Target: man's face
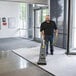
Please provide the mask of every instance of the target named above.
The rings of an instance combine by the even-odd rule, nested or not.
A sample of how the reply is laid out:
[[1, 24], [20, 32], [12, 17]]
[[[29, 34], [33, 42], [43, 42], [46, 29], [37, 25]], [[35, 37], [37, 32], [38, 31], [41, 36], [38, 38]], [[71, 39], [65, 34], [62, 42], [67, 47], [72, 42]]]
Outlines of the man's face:
[[46, 21], [50, 21], [50, 16], [46, 16], [45, 19]]

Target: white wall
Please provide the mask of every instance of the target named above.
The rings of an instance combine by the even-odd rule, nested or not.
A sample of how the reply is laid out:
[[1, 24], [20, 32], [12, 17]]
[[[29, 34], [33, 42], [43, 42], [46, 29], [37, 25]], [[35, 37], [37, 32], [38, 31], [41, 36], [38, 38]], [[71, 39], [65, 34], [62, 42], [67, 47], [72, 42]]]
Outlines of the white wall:
[[[12, 17], [16, 18], [17, 21], [18, 19], [19, 14], [18, 16], [19, 13], [19, 5], [18, 7], [19, 3], [9, 2], [4, 2], [0, 1], [0, 18], [5, 17], [7, 18], [7, 23], [8, 21], [8, 17]], [[17, 32], [17, 28], [13, 29], [8, 28], [8, 23], [7, 26], [4, 26], [1, 24], [0, 34], [0, 38], [4, 38], [13, 37], [17, 37], [17, 33], [15, 32]]]

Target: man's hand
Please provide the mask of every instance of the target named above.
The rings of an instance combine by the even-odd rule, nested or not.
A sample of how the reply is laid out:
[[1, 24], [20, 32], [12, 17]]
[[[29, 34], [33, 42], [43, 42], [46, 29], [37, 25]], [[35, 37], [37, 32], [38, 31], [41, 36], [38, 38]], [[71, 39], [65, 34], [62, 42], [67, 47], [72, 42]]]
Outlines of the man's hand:
[[58, 36], [58, 30], [55, 30], [56, 39]]
[[45, 38], [44, 31], [42, 31], [41, 34], [42, 39], [44, 40]]
[[56, 44], [58, 40], [58, 30], [54, 30], [55, 35], [53, 45], [57, 45]]

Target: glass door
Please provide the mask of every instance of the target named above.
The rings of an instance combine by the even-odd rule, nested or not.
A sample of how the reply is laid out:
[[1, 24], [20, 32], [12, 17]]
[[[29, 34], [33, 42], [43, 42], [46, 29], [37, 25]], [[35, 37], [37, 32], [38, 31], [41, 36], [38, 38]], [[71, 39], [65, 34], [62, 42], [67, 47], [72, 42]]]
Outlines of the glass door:
[[70, 5], [71, 6], [70, 11], [71, 11], [70, 18], [70, 25], [69, 38], [69, 53], [72, 54], [76, 54], [76, 0], [71, 0]]
[[35, 9], [34, 12], [35, 15], [34, 16], [35, 20], [34, 18], [34, 30], [35, 28], [34, 33], [35, 37], [34, 35], [35, 40], [41, 41], [40, 40], [41, 37], [40, 30], [41, 23], [45, 21], [45, 16], [48, 15], [49, 11], [48, 12], [48, 8], [43, 9], [45, 8], [41, 8], [39, 9]]
[[40, 31], [41, 19], [41, 10], [35, 10], [35, 39], [42, 37], [40, 35]]

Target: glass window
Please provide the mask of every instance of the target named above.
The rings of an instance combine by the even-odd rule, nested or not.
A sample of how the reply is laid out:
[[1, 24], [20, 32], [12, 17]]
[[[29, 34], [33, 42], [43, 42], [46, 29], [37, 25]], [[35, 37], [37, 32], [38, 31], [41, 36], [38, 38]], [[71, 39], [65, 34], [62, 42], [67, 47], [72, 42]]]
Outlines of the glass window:
[[36, 22], [35, 27], [40, 27], [41, 23], [41, 10], [36, 10]]
[[41, 38], [40, 31], [40, 26], [43, 21], [45, 21], [45, 16], [48, 15], [48, 7], [47, 9], [43, 9], [35, 10], [36, 15], [35, 18], [35, 38], [39, 38], [40, 39]]
[[41, 37], [40, 32], [40, 28], [35, 28], [35, 33], [36, 31], [35, 36], [35, 38], [40, 38]]
[[35, 10], [36, 15], [35, 16], [35, 38], [40, 38], [40, 31], [41, 19], [41, 10]]
[[25, 3], [20, 3], [20, 21], [19, 19], [20, 23], [20, 28], [27, 28], [27, 4]]
[[72, 14], [70, 22], [71, 23], [70, 28], [70, 45], [69, 43], [70, 47], [69, 49], [71, 53], [76, 53], [76, 0], [72, 0], [71, 5], [72, 10], [71, 8], [72, 13], [71, 11]]
[[59, 33], [63, 33], [63, 28], [64, 16], [64, 0], [55, 0], [52, 2], [51, 9], [51, 17], [56, 23], [59, 30]]
[[19, 29], [19, 36], [22, 37], [26, 37], [27, 39], [28, 34], [27, 36], [28, 31], [27, 26], [27, 4], [25, 3], [20, 3], [19, 6], [19, 11], [20, 9], [19, 14], [19, 27], [18, 25]]
[[63, 34], [59, 34], [58, 39], [58, 41], [56, 46], [61, 47], [59, 48], [63, 48]]
[[42, 22], [45, 21], [45, 16], [48, 15], [49, 11], [48, 9], [48, 5], [37, 4], [33, 4], [34, 12], [33, 12], [35, 20], [34, 18], [34, 34], [35, 36], [34, 37], [37, 41], [39, 38], [39, 41], [41, 37], [40, 32], [40, 27]]
[[54, 20], [55, 21], [58, 28], [59, 34], [58, 38], [59, 36], [59, 38], [57, 42], [57, 45], [56, 46], [60, 47], [65, 48], [64, 44], [66, 44], [66, 38], [65, 40], [66, 36], [65, 38], [66, 34], [65, 36], [64, 31], [65, 29], [63, 28], [67, 25], [64, 25], [64, 12], [67, 10], [64, 10], [64, 0], [52, 0], [54, 1], [50, 0], [53, 1], [49, 3], [52, 3], [50, 5], [51, 9], [50, 7], [50, 12], [52, 20]]
[[50, 14], [49, 13], [48, 7], [47, 9], [43, 9], [42, 12], [42, 22], [45, 21], [45, 16]]

